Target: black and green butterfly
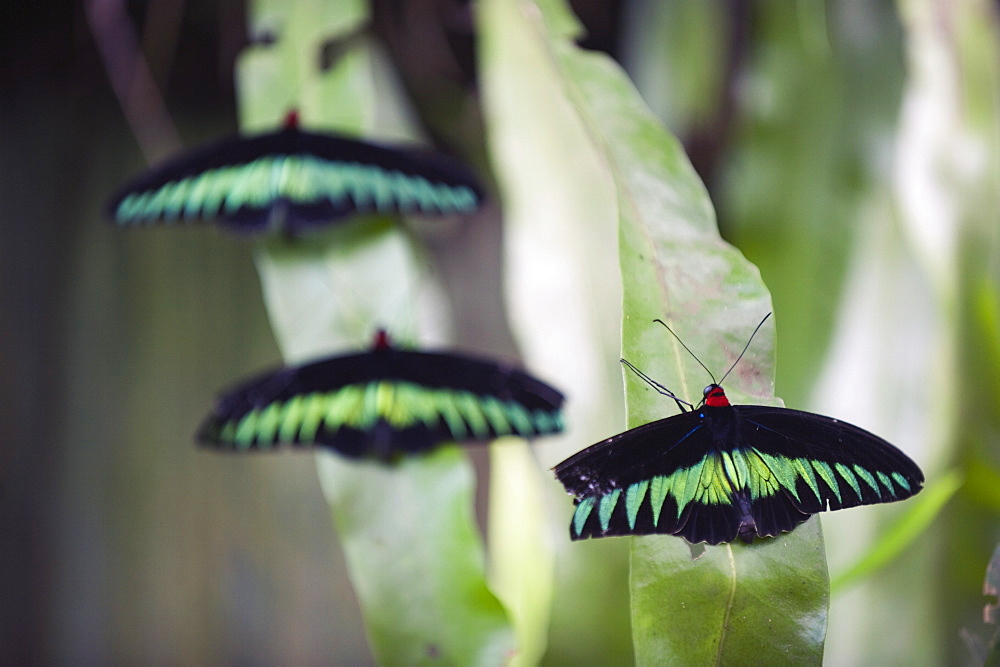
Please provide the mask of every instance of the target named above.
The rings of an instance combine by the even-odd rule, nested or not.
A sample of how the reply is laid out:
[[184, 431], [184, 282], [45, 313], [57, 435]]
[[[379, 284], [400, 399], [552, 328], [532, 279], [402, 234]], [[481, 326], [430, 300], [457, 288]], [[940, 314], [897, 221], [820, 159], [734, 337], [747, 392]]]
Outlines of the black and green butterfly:
[[508, 435], [529, 438], [560, 432], [562, 428], [561, 408], [564, 398], [559, 391], [520, 370], [496, 362], [447, 353], [402, 350], [390, 345], [384, 331], [378, 333], [372, 350], [356, 354], [327, 358], [298, 367], [288, 366], [247, 381], [221, 395], [197, 436], [205, 444], [238, 451], [271, 449], [280, 444], [327, 447], [347, 457], [391, 460], [401, 455], [423, 452], [444, 442], [485, 441]]
[[572, 539], [621, 535], [674, 534], [696, 543], [720, 544], [738, 538], [751, 543], [756, 536], [773, 536], [791, 530], [817, 512], [906, 499], [920, 491], [924, 477], [918, 466], [898, 449], [872, 433], [834, 418], [780, 407], [730, 404], [721, 385], [713, 380], [696, 406], [691, 406], [623, 360], [656, 390], [678, 402], [681, 414], [634, 428], [581, 451], [553, 468], [558, 479], [577, 502], [569, 533]]
[[355, 213], [393, 213], [427, 215], [468, 214], [480, 206], [483, 192], [468, 169], [454, 159], [422, 149], [383, 146], [334, 135], [300, 131], [296, 112], [290, 112], [281, 130], [249, 137], [235, 137], [186, 153], [141, 175], [121, 188], [108, 205], [110, 217], [120, 226], [213, 219], [229, 230], [245, 233], [259, 233], [278, 228], [292, 235]]

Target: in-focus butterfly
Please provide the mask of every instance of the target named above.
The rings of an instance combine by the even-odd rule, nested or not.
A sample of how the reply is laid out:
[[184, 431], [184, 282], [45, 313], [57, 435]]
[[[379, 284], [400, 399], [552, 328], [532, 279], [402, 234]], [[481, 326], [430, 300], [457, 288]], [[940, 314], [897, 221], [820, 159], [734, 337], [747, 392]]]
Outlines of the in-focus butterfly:
[[481, 190], [471, 172], [456, 160], [422, 149], [383, 146], [329, 134], [305, 132], [298, 128], [297, 113], [289, 112], [282, 130], [254, 136], [231, 138], [182, 155], [128, 182], [109, 202], [109, 214], [118, 225], [127, 226], [158, 222], [213, 220], [234, 232], [255, 233], [276, 229], [292, 234], [357, 213], [392, 213], [430, 215], [446, 215], [471, 212], [481, 204]]
[[858, 427], [830, 417], [779, 407], [730, 404], [721, 385], [713, 379], [697, 406], [685, 402], [625, 361], [621, 360], [653, 388], [677, 402], [682, 413], [634, 428], [576, 453], [553, 468], [558, 479], [577, 502], [570, 529], [571, 539], [622, 535], [675, 534], [695, 543], [719, 544], [740, 538], [749, 543], [757, 536], [773, 536], [791, 530], [817, 512], [906, 499], [920, 491], [924, 475], [913, 461], [886, 441]]
[[522, 371], [496, 362], [447, 353], [402, 350], [390, 345], [385, 332], [379, 331], [371, 351], [328, 358], [297, 367], [285, 367], [250, 380], [223, 394], [199, 431], [198, 438], [204, 444], [232, 450], [265, 450], [281, 444], [328, 447], [348, 457], [390, 460], [399, 455], [423, 452], [444, 442], [485, 441], [508, 435], [529, 438], [559, 432], [562, 428], [561, 408], [564, 398], [559, 391]]

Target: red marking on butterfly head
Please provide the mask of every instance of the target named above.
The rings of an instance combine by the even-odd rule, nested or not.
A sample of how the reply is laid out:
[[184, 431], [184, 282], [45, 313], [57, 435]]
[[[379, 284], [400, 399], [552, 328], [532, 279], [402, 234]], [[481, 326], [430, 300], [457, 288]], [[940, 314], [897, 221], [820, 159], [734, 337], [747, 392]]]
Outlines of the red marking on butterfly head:
[[297, 129], [299, 125], [299, 114], [298, 110], [293, 108], [288, 111], [285, 117], [283, 125], [284, 129], [290, 130], [293, 129]]
[[711, 384], [704, 388], [704, 402], [706, 406], [713, 407], [724, 407], [731, 406], [722, 387], [716, 384]]
[[391, 348], [391, 346], [387, 332], [383, 329], [378, 329], [374, 337], [373, 346], [373, 350], [386, 350]]

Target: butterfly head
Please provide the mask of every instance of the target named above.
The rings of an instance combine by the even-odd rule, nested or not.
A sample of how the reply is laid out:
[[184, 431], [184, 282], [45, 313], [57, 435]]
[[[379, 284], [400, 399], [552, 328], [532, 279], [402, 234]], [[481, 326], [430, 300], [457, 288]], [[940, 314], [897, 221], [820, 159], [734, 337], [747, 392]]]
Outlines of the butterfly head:
[[720, 385], [714, 383], [705, 387], [703, 392], [704, 396], [703, 400], [705, 405], [711, 407], [728, 407], [730, 404], [723, 389]]
[[375, 350], [387, 350], [392, 347], [386, 330], [381, 328], [376, 331], [372, 347]]

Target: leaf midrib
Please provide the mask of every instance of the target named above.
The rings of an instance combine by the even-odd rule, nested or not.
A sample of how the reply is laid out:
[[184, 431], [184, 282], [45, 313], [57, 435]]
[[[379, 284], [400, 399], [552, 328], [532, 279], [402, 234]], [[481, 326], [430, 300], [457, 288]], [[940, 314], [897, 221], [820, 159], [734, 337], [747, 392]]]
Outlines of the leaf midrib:
[[729, 562], [730, 568], [730, 587], [728, 599], [726, 601], [725, 608], [720, 631], [716, 657], [714, 663], [717, 666], [723, 664], [722, 659], [728, 633], [729, 621], [735, 598], [737, 584], [735, 559], [731, 543], [724, 545]]

